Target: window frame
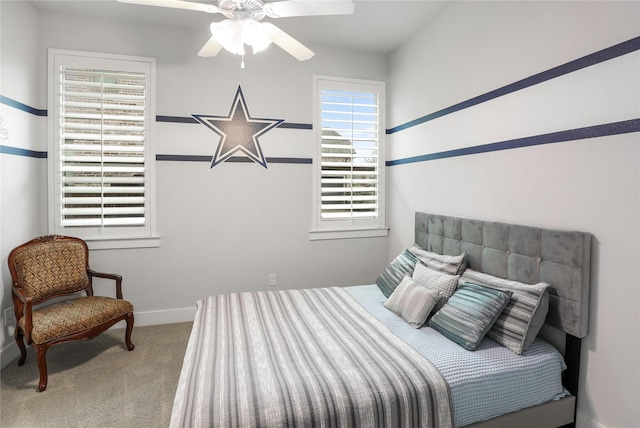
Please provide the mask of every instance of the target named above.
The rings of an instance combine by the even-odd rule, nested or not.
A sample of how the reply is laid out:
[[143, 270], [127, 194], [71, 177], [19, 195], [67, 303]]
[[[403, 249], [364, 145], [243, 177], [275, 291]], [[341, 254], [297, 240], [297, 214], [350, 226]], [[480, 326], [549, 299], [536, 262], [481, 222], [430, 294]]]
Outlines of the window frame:
[[[48, 169], [47, 177], [48, 189], [48, 234], [58, 234], [78, 237], [86, 241], [91, 249], [133, 248], [158, 247], [160, 244], [156, 223], [155, 158], [154, 135], [155, 122], [156, 62], [155, 58], [55, 49], [48, 49], [48, 119], [47, 123]], [[103, 70], [144, 72], [146, 82], [145, 94], [144, 145], [144, 226], [62, 226], [60, 209], [62, 193], [60, 175], [60, 131], [61, 127], [59, 70], [63, 66]]]
[[[321, 75], [313, 75], [313, 119], [314, 141], [313, 168], [313, 195], [312, 228], [309, 234], [309, 240], [316, 240], [379, 237], [387, 236], [389, 229], [386, 224], [385, 170], [386, 127], [386, 83], [381, 81], [337, 77]], [[321, 91], [326, 89], [350, 92], [358, 92], [375, 93], [378, 97], [378, 148], [378, 174], [377, 189], [378, 195], [377, 218], [353, 219], [322, 219], [321, 215], [322, 207], [322, 193], [321, 189], [322, 159], [322, 106]]]

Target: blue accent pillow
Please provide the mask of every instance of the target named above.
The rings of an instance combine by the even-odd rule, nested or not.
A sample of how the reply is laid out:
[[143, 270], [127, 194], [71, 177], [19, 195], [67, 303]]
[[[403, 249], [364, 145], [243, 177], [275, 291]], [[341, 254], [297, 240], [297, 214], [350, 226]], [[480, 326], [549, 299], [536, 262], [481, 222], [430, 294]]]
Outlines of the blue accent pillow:
[[460, 281], [488, 286], [492, 288], [513, 293], [509, 302], [488, 333], [487, 336], [518, 354], [522, 354], [532, 343], [537, 336], [542, 326], [545, 322], [549, 307], [548, 283], [527, 284], [500, 278], [473, 270], [467, 269], [461, 277]]
[[433, 328], [451, 340], [471, 351], [475, 350], [502, 312], [509, 301], [512, 293], [508, 291], [503, 291], [472, 283], [463, 283], [441, 309], [429, 320], [429, 326]]
[[414, 270], [415, 266], [419, 261], [413, 254], [406, 249], [404, 249], [376, 279], [376, 283], [387, 299], [403, 279], [405, 274], [409, 274], [411, 276]]

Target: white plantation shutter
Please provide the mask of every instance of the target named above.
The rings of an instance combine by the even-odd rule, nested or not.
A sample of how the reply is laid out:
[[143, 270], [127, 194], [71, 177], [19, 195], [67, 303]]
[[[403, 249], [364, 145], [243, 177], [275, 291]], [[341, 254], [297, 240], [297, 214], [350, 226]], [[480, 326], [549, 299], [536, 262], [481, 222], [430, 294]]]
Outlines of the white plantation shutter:
[[319, 128], [319, 149], [315, 160], [316, 166], [316, 229], [335, 229], [384, 227], [384, 152], [383, 148], [384, 126], [384, 84], [376, 82], [319, 78], [316, 82], [317, 88], [317, 112], [314, 127]]
[[355, 92], [324, 89], [321, 93], [322, 128], [321, 151], [321, 219], [332, 219], [378, 218], [378, 181], [379, 173], [378, 150], [379, 141], [378, 110], [378, 97], [376, 93]]
[[119, 72], [115, 70], [78, 69], [62, 67], [60, 71], [60, 146], [61, 226], [134, 226], [145, 225], [145, 115], [145, 73]]
[[55, 62], [53, 73], [55, 88], [53, 108], [55, 124], [53, 128], [55, 181], [54, 190], [54, 213], [56, 232], [75, 228], [80, 236], [98, 234], [102, 236], [143, 235], [148, 234], [151, 208], [149, 183], [153, 176], [149, 167], [152, 162], [148, 148], [148, 128], [151, 121], [150, 108], [150, 65], [135, 61], [109, 60], [59, 56]]

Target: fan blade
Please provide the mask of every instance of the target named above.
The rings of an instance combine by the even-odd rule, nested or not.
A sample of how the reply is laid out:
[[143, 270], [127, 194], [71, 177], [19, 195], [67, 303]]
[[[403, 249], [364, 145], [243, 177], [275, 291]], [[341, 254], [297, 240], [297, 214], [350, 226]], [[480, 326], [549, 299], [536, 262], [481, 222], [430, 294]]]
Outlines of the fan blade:
[[292, 37], [274, 25], [268, 22], [262, 23], [266, 34], [271, 41], [296, 58], [301, 61], [308, 60], [314, 56], [314, 52], [309, 49]]
[[350, 0], [284, 0], [280, 1], [269, 2], [264, 4], [264, 10], [267, 16], [274, 18], [300, 16], [325, 15], [335, 15], [352, 14], [356, 5]]
[[116, 0], [119, 2], [133, 4], [145, 5], [190, 10], [199, 11], [209, 13], [216, 13], [221, 12], [217, 6], [201, 3], [179, 0]]
[[203, 57], [211, 57], [215, 56], [219, 53], [223, 46], [212, 36], [196, 55]]

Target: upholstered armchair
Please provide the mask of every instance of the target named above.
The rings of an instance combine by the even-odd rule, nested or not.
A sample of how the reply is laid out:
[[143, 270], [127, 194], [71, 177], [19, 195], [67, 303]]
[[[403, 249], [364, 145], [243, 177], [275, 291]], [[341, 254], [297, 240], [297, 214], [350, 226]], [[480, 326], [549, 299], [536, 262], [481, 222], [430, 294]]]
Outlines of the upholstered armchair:
[[[12, 295], [17, 323], [14, 336], [21, 353], [18, 365], [23, 365], [26, 359], [26, 350], [24, 341], [35, 348], [38, 368], [40, 374], [38, 391], [45, 391], [47, 384], [46, 353], [49, 347], [62, 343], [92, 338], [100, 334], [121, 320], [126, 320], [125, 344], [129, 351], [135, 349], [130, 339], [134, 322], [133, 305], [122, 298], [122, 279], [120, 275], [96, 272], [89, 268], [87, 244], [81, 239], [63, 236], [52, 235], [36, 238], [12, 250], [7, 259], [12, 279]], [[96, 277], [115, 281], [116, 298], [100, 296], [94, 296], [92, 280]], [[44, 304], [52, 298], [68, 297], [61, 301], [57, 298], [54, 303]]]

